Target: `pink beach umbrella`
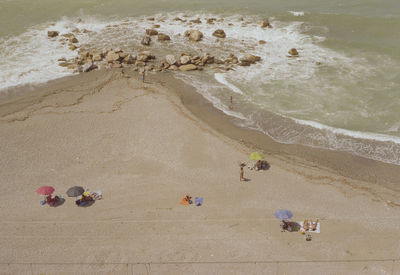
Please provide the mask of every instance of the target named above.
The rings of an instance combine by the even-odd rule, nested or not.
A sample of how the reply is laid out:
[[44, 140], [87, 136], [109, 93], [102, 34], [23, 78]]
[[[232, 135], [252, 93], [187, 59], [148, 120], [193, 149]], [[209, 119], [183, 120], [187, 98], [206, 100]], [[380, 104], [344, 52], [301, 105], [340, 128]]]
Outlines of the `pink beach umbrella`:
[[42, 186], [38, 188], [35, 192], [41, 195], [48, 195], [52, 194], [55, 190], [53, 187], [49, 186]]

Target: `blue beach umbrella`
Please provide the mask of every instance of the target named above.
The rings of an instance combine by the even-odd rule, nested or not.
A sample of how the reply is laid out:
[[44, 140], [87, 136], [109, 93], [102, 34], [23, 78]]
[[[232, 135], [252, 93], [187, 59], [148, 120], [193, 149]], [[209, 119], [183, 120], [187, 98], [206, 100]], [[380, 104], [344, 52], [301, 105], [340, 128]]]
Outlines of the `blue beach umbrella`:
[[287, 220], [291, 218], [292, 216], [293, 218], [293, 213], [291, 211], [287, 210], [277, 210], [274, 215], [277, 218], [281, 220]]

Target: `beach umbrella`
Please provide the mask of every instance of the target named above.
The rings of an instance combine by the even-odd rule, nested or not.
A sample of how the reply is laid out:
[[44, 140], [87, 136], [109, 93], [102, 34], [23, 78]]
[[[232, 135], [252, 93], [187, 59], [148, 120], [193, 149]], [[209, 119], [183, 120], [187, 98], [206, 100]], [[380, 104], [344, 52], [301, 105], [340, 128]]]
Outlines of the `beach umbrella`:
[[280, 209], [282, 210], [277, 210], [274, 215], [277, 218], [281, 220], [287, 220], [293, 217], [293, 213], [291, 211], [287, 210], [284, 210]]
[[79, 186], [75, 186], [70, 188], [69, 188], [66, 193], [69, 197], [76, 197], [82, 195], [84, 192], [84, 188]]
[[249, 159], [253, 160], [257, 160], [257, 161], [265, 158], [264, 157], [262, 154], [261, 154], [257, 152], [254, 152], [250, 154]]
[[35, 192], [38, 194], [43, 195], [48, 195], [52, 194], [55, 190], [53, 187], [49, 186], [43, 186], [39, 187]]

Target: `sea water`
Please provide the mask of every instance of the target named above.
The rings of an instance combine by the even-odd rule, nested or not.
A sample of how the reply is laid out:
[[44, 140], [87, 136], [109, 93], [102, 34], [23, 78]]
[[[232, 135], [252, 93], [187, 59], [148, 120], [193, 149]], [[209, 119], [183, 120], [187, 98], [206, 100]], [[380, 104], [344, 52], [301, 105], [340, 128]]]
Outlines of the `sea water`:
[[[69, 1], [51, 0], [0, 0], [0, 96], [9, 94], [15, 86], [40, 83], [71, 74], [70, 70], [59, 66], [57, 60], [62, 57], [67, 59], [76, 56], [78, 52], [69, 50], [67, 46], [47, 37], [47, 30], [57, 30], [61, 34], [70, 32], [76, 28], [90, 32], [76, 34], [80, 45], [98, 47], [118, 47], [127, 51], [135, 52], [146, 29], [156, 23], [161, 25], [161, 31], [171, 36], [172, 43], [153, 42], [150, 50], [156, 49], [166, 54], [186, 52], [201, 54], [208, 52], [220, 58], [227, 57], [231, 52], [239, 57], [247, 53], [255, 54], [263, 58], [260, 62], [249, 67], [236, 67], [234, 71], [223, 72], [209, 70], [199, 73], [177, 73], [177, 77], [189, 83], [217, 108], [229, 115], [237, 118], [239, 126], [255, 129], [282, 143], [297, 144], [342, 151], [389, 163], [400, 164], [400, 47], [400, 2], [393, 0], [371, 0], [331, 1], [303, 0], [241, 1], [237, 0], [211, 1], [139, 1], [73, 0]], [[187, 29], [199, 29], [205, 36], [199, 43], [189, 43], [183, 34]], [[224, 29], [228, 37], [217, 40], [211, 35], [215, 29]], [[173, 20], [177, 16], [186, 20], [201, 18], [202, 24], [191, 24]], [[260, 28], [259, 21], [269, 19], [273, 28]], [[288, 50], [296, 47], [300, 57], [289, 57]], [[212, 17], [218, 19], [212, 24], [207, 24], [206, 19]], [[233, 99], [233, 109], [229, 108], [231, 95]], [[155, 17], [155, 21], [146, 20], [150, 16]], [[259, 44], [258, 40], [265, 40], [266, 44]]]

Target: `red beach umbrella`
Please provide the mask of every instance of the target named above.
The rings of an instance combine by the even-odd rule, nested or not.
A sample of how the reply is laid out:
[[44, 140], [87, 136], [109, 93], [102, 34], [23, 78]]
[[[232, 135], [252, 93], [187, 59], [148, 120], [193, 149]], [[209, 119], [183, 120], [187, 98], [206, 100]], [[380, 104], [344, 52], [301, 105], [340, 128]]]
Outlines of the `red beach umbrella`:
[[55, 190], [53, 187], [49, 186], [42, 186], [38, 188], [35, 192], [41, 195], [48, 195], [52, 194]]

